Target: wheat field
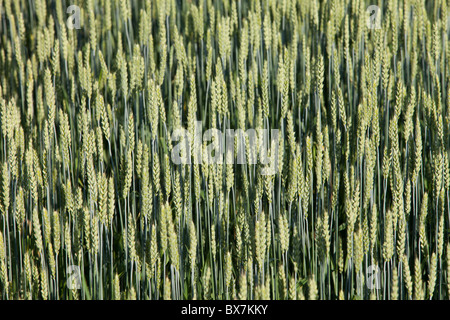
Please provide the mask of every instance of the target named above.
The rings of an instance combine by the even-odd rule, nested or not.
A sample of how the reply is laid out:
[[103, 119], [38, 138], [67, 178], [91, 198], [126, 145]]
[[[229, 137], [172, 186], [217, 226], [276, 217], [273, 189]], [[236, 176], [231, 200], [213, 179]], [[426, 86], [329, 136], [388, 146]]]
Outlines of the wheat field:
[[[447, 0], [248, 0], [72, 0], [0, 0], [0, 299], [72, 300], [221, 299], [421, 300], [450, 298], [450, 82], [450, 51]], [[223, 135], [204, 136], [206, 130], [223, 133], [233, 129], [246, 133], [227, 141]], [[269, 148], [260, 134], [251, 140], [250, 132], [272, 132]], [[193, 147], [198, 122], [202, 127], [200, 146]], [[175, 130], [186, 133], [173, 139]], [[254, 146], [261, 154], [250, 152]]]

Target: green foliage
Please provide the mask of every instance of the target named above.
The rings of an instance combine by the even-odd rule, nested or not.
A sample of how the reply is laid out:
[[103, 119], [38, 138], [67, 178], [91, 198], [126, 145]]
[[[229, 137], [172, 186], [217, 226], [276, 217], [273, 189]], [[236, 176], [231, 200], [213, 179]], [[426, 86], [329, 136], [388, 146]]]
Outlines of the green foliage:
[[[39, 0], [1, 0], [0, 7], [0, 299], [437, 299], [450, 298], [450, 245], [448, 240], [450, 197], [450, 50], [446, 0], [408, 0], [380, 1], [381, 29], [368, 28], [366, 7], [372, 4], [362, 0], [141, 1], [133, 0], [94, 0], [72, 1], [81, 8], [81, 29], [68, 28], [67, 1]], [[181, 147], [185, 161], [191, 151], [192, 163], [175, 164], [171, 155], [181, 144], [172, 140], [172, 132], [183, 127], [193, 141], [197, 120], [206, 129], [279, 130], [278, 155], [271, 148], [268, 156], [278, 172], [263, 176], [267, 167], [259, 161], [253, 162], [248, 147], [257, 142], [243, 136], [245, 164], [238, 164], [238, 139], [223, 158], [235, 163], [206, 164], [208, 143], [203, 140], [200, 154]], [[71, 288], [68, 267], [77, 265], [81, 270], [80, 288]], [[374, 269], [379, 268], [379, 289], [371, 284]]]

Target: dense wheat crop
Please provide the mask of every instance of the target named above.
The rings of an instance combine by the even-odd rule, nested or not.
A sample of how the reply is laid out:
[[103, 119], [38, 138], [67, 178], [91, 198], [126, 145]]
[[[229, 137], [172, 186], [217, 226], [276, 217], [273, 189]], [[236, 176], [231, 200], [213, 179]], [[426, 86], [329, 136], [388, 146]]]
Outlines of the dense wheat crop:
[[[8, 299], [450, 299], [450, 82], [450, 43], [446, 0], [372, 0], [188, 0], [83, 0], [0, 0], [0, 298]], [[209, 129], [271, 132], [271, 145], [255, 155], [249, 149], [265, 144], [262, 136], [237, 135], [232, 139], [202, 134]], [[379, 6], [380, 27], [370, 24], [368, 5]], [[195, 140], [199, 120], [202, 126], [199, 149], [189, 142]], [[182, 128], [186, 134], [173, 137]]]

